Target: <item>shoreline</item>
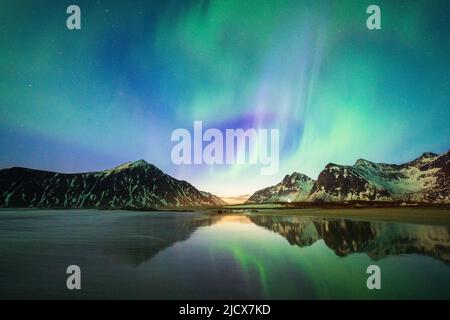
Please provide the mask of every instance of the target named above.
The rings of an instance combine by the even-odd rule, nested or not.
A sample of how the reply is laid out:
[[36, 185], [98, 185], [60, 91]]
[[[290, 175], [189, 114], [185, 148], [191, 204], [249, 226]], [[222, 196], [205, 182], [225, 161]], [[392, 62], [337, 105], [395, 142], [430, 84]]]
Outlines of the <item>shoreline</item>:
[[402, 206], [380, 207], [334, 207], [330, 208], [322, 207], [297, 208], [293, 207], [271, 207], [273, 208], [251, 206], [241, 207], [237, 206], [217, 207], [186, 208], [155, 210], [124, 208], [116, 208], [112, 209], [102, 208], [16, 208], [11, 207], [0, 208], [0, 212], [13, 210], [28, 211], [37, 211], [41, 210], [56, 211], [73, 211], [96, 210], [100, 212], [105, 211], [113, 211], [117, 212], [122, 211], [148, 213], [179, 212], [190, 212], [221, 216], [241, 214], [256, 215], [290, 216], [316, 218], [345, 219], [409, 223], [431, 224], [450, 225], [450, 206], [418, 206], [408, 207]]
[[271, 210], [262, 210], [252, 214], [280, 215], [318, 218], [347, 219], [358, 220], [383, 221], [388, 222], [395, 222], [410, 223], [450, 225], [450, 208], [417, 207], [413, 208], [396, 207], [387, 208], [335, 209], [321, 209], [317, 208], [303, 209]]

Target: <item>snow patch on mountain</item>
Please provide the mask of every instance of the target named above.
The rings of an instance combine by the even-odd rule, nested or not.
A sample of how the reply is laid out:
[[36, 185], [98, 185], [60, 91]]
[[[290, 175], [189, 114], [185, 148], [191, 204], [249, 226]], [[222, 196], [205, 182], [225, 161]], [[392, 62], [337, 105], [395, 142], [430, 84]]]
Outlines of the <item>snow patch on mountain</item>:
[[0, 207], [50, 207], [73, 208], [154, 208], [217, 205], [223, 205], [221, 199], [211, 194], [206, 195], [202, 193], [186, 181], [180, 181], [169, 176], [153, 165], [143, 160], [128, 162], [111, 169], [97, 172], [70, 174], [57, 173], [16, 167], [8, 169], [0, 170]]
[[358, 159], [354, 165], [341, 165], [330, 163], [325, 166], [315, 181], [304, 175], [295, 172], [290, 175], [286, 175], [281, 183], [255, 192], [246, 203], [269, 203], [282, 202], [321, 201], [325, 202], [358, 200], [371, 201], [399, 201], [446, 203], [450, 203], [450, 190], [449, 181], [450, 177], [449, 152], [439, 155], [427, 152], [416, 159], [400, 165], [396, 164], [376, 163], [363, 159]]
[[255, 193], [248, 199], [246, 203], [263, 203], [286, 202], [292, 202], [305, 201], [307, 198], [314, 184], [314, 180], [305, 175], [300, 173], [295, 172], [290, 175], [286, 175], [282, 181], [276, 185], [260, 190]]
[[446, 203], [450, 201], [449, 172], [449, 152], [441, 155], [430, 153], [425, 153], [420, 157], [410, 162], [401, 165], [380, 163], [375, 163], [362, 159], [357, 160], [354, 166], [328, 164], [320, 174], [309, 196], [307, 201], [336, 201], [359, 200], [372, 200], [385, 201], [400, 200], [420, 202], [442, 202]]

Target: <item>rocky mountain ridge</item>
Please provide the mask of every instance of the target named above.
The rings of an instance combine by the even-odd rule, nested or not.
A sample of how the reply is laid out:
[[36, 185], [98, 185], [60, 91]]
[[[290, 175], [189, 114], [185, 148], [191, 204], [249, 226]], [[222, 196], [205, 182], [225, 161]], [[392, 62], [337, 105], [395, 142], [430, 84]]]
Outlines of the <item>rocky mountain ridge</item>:
[[199, 206], [210, 206], [223, 205], [224, 203], [221, 199], [209, 193], [202, 192], [198, 190], [188, 182], [178, 180], [166, 174], [155, 166], [143, 160], [128, 162], [114, 168], [107, 170], [95, 172], [67, 174], [16, 167], [0, 170], [0, 207], [81, 208], [157, 208]]
[[[295, 172], [290, 176], [288, 175], [277, 185], [257, 191], [248, 199], [247, 204], [256, 203], [294, 202], [300, 201], [311, 202], [337, 202], [357, 200], [368, 201], [402, 201], [415, 202], [450, 203], [450, 162], [449, 158], [450, 151], [439, 155], [428, 152], [423, 154], [415, 160], [402, 164], [394, 164], [376, 163], [363, 159], [357, 160], [354, 165], [341, 165], [329, 163], [320, 173], [316, 181], [304, 175]], [[303, 181], [309, 182], [293, 184], [289, 178], [293, 175], [302, 176]]]

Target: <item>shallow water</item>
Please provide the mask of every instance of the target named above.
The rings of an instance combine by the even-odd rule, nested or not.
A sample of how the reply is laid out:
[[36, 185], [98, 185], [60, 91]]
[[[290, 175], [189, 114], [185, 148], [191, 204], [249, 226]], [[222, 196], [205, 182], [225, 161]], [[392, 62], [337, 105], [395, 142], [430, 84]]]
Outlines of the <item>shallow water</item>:
[[[253, 299], [396, 298], [400, 299], [419, 298], [450, 298], [450, 225], [428, 225], [325, 218], [313, 218], [285, 215], [247, 214], [215, 216], [198, 213], [106, 211], [84, 210], [4, 210], [0, 210], [0, 298], [78, 298], [227, 299]], [[73, 264], [81, 266], [81, 290], [66, 289], [66, 267]], [[381, 290], [368, 290], [366, 284], [368, 266], [374, 264], [381, 267]]]

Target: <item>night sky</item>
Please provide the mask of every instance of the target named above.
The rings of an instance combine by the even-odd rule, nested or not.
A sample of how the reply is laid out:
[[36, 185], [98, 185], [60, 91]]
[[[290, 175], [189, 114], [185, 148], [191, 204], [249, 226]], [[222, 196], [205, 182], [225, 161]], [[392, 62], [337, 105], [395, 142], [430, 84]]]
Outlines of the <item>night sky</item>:
[[[378, 162], [398, 163], [412, 160], [426, 151], [439, 153], [449, 150], [450, 66], [450, 1], [319, 1], [248, 0], [190, 1], [51, 1], [1, 1], [0, 9], [0, 167], [23, 166], [53, 171], [74, 172], [102, 170], [142, 158], [177, 178], [189, 181], [196, 187], [222, 196], [245, 194], [279, 182], [284, 175], [297, 171], [315, 178], [326, 163], [353, 164], [359, 157]], [[280, 128], [280, 169], [277, 175], [261, 176], [259, 166], [237, 165], [232, 166], [174, 165], [171, 161], [171, 133], [176, 127], [192, 130], [193, 120], [202, 120], [205, 128]], [[82, 29], [71, 31], [66, 28], [66, 8], [71, 4], [80, 5], [82, 15]], [[379, 4], [382, 14], [382, 30], [366, 29], [366, 8], [371, 4]]]

